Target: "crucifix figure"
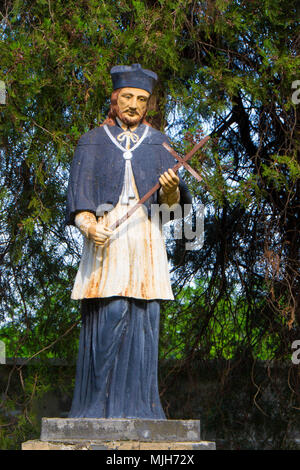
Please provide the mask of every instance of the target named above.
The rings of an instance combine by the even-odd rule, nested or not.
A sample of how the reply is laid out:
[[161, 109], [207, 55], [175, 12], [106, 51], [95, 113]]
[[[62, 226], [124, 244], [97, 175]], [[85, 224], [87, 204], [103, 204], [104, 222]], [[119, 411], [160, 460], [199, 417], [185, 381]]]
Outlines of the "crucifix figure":
[[[174, 299], [171, 287], [166, 250], [160, 225], [151, 220], [151, 205], [161, 204], [170, 209], [176, 205], [191, 204], [191, 196], [184, 181], [173, 171], [176, 155], [172, 155], [165, 135], [152, 127], [145, 119], [149, 98], [157, 80], [157, 75], [152, 71], [143, 69], [138, 63], [131, 66], [115, 66], [111, 71], [113, 86], [110, 111], [104, 123], [81, 137], [77, 146], [71, 168], [68, 190], [66, 223], [78, 227], [84, 237], [83, 252], [73, 288], [72, 298], [81, 302], [82, 323], [79, 344], [74, 395], [69, 417], [166, 419], [159, 398], [157, 374], [160, 302]], [[149, 195], [142, 205], [121, 226], [116, 223], [150, 191]], [[157, 184], [157, 190], [149, 191]]]

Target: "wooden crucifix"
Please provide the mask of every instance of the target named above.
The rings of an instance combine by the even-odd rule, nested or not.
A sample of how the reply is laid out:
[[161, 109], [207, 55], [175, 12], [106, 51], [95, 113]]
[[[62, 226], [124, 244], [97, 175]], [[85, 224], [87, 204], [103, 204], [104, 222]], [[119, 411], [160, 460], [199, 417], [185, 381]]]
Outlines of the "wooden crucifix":
[[[202, 178], [187, 162], [191, 157], [205, 145], [211, 136], [209, 135], [205, 137], [199, 142], [195, 145], [191, 151], [186, 154], [184, 158], [181, 158], [166, 142], [162, 144], [179, 162], [171, 169], [176, 173], [180, 167], [183, 166], [188, 170], [190, 174], [194, 177], [200, 182]], [[154, 186], [141, 198], [139, 202], [132, 207], [126, 214], [109, 227], [111, 230], [115, 230], [117, 228], [123, 223], [146, 201], [161, 187], [159, 182]]]
[[[166, 142], [162, 144], [174, 157], [178, 162], [172, 169], [175, 173], [182, 166], [187, 169], [192, 176], [196, 178], [199, 182], [202, 181], [202, 177], [186, 162], [189, 160], [205, 145], [212, 136], [218, 136], [222, 134], [222, 132], [228, 128], [234, 120], [234, 117], [231, 112], [223, 121], [223, 123], [213, 132], [202, 139], [196, 144], [190, 152], [188, 152], [182, 159]], [[133, 206], [126, 214], [109, 227], [111, 230], [115, 230], [117, 228], [123, 223], [142, 205], [161, 187], [159, 182], [154, 186], [140, 199], [138, 203]], [[202, 160], [205, 158], [204, 156], [199, 159]]]

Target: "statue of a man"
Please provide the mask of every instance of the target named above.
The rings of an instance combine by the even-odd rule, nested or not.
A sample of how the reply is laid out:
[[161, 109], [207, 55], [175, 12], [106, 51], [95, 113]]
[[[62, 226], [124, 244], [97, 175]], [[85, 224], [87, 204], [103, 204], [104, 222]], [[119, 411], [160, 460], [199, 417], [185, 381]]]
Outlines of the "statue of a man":
[[[138, 63], [131, 66], [115, 66], [111, 71], [113, 86], [110, 111], [104, 123], [81, 137], [75, 152], [69, 180], [66, 222], [79, 228], [84, 236], [84, 244], [82, 256], [71, 298], [81, 300], [82, 322], [79, 345], [75, 387], [70, 417], [165, 419], [158, 392], [157, 371], [160, 301], [173, 299], [168, 267], [168, 262], [161, 227], [151, 219], [151, 205], [164, 203], [168, 206], [190, 204], [191, 197], [185, 183], [172, 171], [175, 161], [161, 143], [168, 141], [165, 135], [151, 127], [145, 119], [149, 99], [158, 76], [152, 71], [143, 69]], [[159, 181], [162, 187], [123, 224], [113, 231], [109, 227], [129, 210], [146, 193]]]

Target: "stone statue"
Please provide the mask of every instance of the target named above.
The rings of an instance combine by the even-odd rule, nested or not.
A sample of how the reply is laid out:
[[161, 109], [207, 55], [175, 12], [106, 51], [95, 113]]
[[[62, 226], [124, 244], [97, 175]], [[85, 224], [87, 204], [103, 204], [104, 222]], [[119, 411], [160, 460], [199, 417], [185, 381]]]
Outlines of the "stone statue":
[[[71, 298], [81, 301], [82, 322], [79, 345], [74, 395], [69, 417], [166, 419], [159, 398], [157, 374], [160, 301], [174, 299], [170, 282], [167, 256], [160, 224], [154, 223], [151, 217], [151, 205], [163, 204], [171, 208], [176, 204], [191, 204], [191, 197], [186, 185], [172, 170], [175, 160], [162, 144], [168, 140], [165, 135], [152, 127], [145, 119], [149, 98], [157, 80], [157, 75], [152, 71], [143, 69], [138, 63], [130, 66], [116, 66], [111, 69], [113, 88], [110, 111], [104, 123], [80, 137], [71, 168], [68, 190], [66, 223], [78, 227], [84, 237], [83, 251]], [[159, 181], [161, 188], [123, 224], [113, 231], [109, 227], [121, 217], [146, 193]]]

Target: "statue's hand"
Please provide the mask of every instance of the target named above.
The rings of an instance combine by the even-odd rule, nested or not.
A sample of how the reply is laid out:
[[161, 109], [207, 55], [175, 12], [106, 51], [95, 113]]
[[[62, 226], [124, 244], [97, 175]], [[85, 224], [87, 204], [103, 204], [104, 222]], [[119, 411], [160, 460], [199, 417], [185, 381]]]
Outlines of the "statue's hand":
[[179, 184], [179, 178], [174, 172], [172, 169], [167, 169], [169, 170], [165, 172], [160, 176], [159, 181], [161, 185], [163, 192], [167, 195], [169, 195], [177, 191]]
[[111, 230], [106, 226], [101, 223], [96, 223], [98, 224], [91, 224], [88, 228], [88, 238], [92, 240], [97, 246], [101, 246], [104, 245], [108, 238], [112, 235], [113, 231]]

